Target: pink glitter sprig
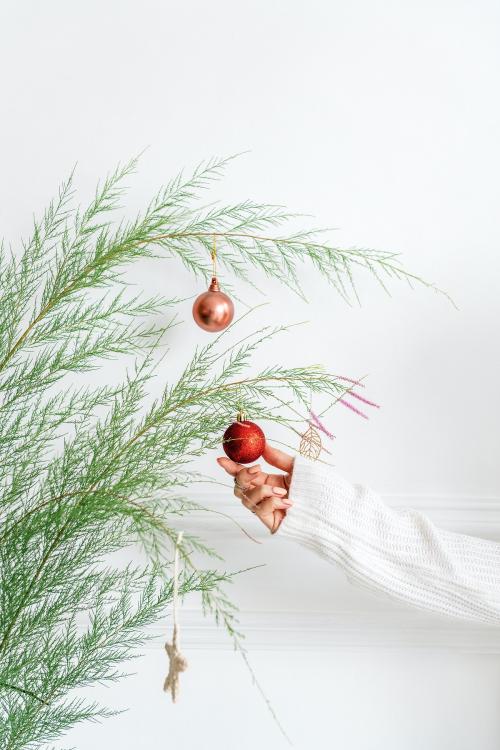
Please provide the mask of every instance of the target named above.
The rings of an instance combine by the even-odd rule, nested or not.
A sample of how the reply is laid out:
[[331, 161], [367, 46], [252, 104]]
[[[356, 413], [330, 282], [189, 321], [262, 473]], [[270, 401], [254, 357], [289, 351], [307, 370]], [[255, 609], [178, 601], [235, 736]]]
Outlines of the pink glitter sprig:
[[335, 437], [323, 424], [315, 413], [311, 410], [309, 411], [311, 419], [308, 423], [315, 427], [321, 431], [328, 437], [331, 439], [335, 439]]
[[353, 379], [345, 376], [336, 375], [337, 378], [344, 381], [363, 388], [365, 387], [364, 383], [362, 381]]
[[369, 400], [353, 391], [349, 391], [348, 395], [351, 396], [368, 405], [376, 408], [380, 408], [380, 405], [374, 402]]
[[354, 412], [365, 419], [369, 419], [369, 417], [364, 413], [357, 408], [355, 406], [341, 398], [340, 400], [339, 398], [339, 403], [340, 403]]

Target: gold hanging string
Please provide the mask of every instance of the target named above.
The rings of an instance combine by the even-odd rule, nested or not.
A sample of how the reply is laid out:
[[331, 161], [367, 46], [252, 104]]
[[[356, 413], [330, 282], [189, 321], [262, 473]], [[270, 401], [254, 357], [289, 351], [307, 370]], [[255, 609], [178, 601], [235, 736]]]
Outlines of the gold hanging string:
[[217, 262], [216, 237], [216, 235], [214, 232], [213, 237], [213, 246], [211, 251], [212, 269], [212, 276], [216, 278]]
[[244, 406], [242, 398], [242, 388], [239, 384], [237, 391], [237, 422], [246, 421], [246, 415]]

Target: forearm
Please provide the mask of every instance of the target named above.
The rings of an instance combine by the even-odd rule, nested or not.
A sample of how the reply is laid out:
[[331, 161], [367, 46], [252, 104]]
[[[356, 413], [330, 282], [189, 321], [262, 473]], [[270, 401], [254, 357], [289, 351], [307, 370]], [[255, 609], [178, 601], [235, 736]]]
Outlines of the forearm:
[[369, 489], [348, 483], [329, 467], [297, 457], [289, 495], [293, 504], [280, 528], [279, 535], [295, 539], [327, 559], [342, 566], [350, 579], [379, 590], [409, 604], [456, 617], [491, 623], [500, 624], [500, 544], [438, 529], [423, 515], [414, 511], [402, 511], [389, 508]]

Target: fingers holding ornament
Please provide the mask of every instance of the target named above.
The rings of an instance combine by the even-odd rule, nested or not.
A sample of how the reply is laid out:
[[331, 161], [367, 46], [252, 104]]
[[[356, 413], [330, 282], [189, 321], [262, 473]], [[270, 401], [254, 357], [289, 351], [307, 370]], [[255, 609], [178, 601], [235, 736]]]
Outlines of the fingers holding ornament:
[[235, 494], [242, 502], [244, 506], [251, 510], [255, 510], [264, 502], [271, 500], [274, 509], [280, 508], [284, 509], [289, 507], [293, 504], [286, 498], [287, 493], [285, 489], [280, 487], [272, 487], [268, 485], [262, 485], [262, 486], [250, 489], [243, 490], [236, 487]]
[[[243, 466], [226, 457], [220, 457], [216, 459], [220, 467], [233, 477], [236, 486], [242, 488], [259, 486], [263, 484], [267, 484], [288, 489], [290, 482], [290, 475], [270, 473], [263, 471], [260, 464], [248, 467]], [[270, 447], [266, 442], [266, 446], [263, 458]]]
[[256, 514], [259, 519], [269, 530], [273, 534], [277, 531], [287, 512], [291, 504], [285, 506], [284, 502], [274, 498], [265, 499], [251, 510]]
[[265, 436], [261, 428], [253, 422], [246, 420], [240, 411], [236, 420], [225, 432], [223, 438], [223, 447], [228, 458], [217, 459], [220, 466], [234, 478], [234, 493], [244, 506], [257, 516], [272, 534], [276, 533], [292, 504], [288, 497], [289, 474], [271, 474], [263, 472], [259, 464], [249, 467], [241, 465], [257, 460], [262, 455], [277, 467], [290, 471], [293, 466], [293, 458], [281, 452], [266, 446]]

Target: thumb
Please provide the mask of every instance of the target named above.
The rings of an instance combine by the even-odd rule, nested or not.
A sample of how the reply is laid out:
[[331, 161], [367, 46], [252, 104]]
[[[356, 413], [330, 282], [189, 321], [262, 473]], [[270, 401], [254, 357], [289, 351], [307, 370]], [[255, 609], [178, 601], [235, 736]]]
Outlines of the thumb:
[[245, 468], [244, 466], [235, 462], [228, 458], [224, 457], [217, 458], [217, 463], [229, 474], [234, 477], [238, 472]]
[[273, 447], [267, 442], [262, 456], [266, 462], [272, 466], [288, 473], [293, 471], [294, 458], [286, 453]]

